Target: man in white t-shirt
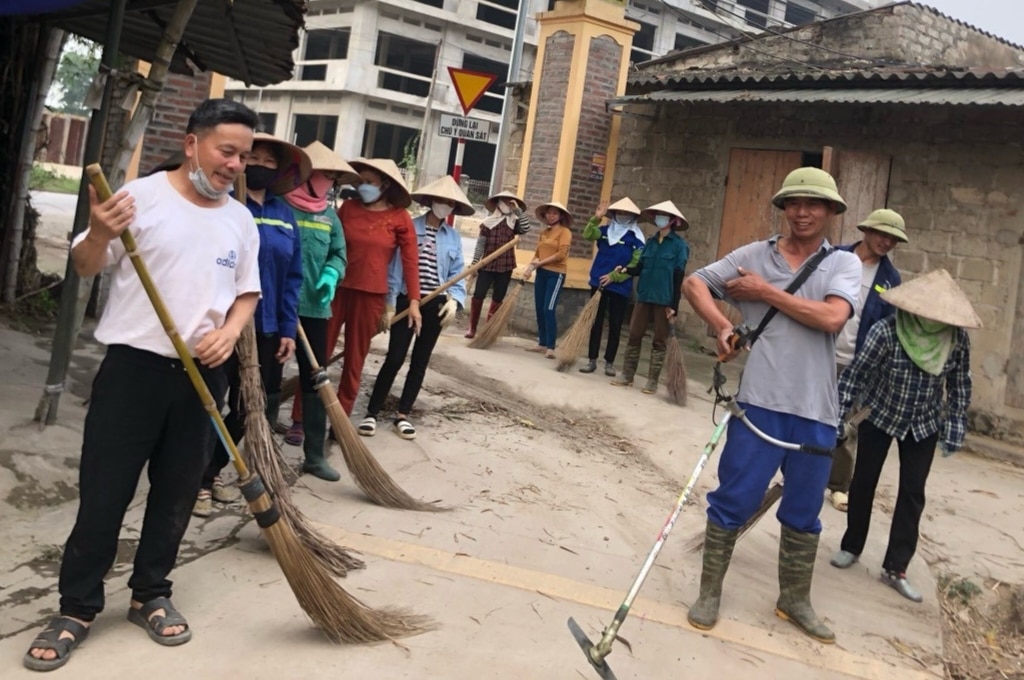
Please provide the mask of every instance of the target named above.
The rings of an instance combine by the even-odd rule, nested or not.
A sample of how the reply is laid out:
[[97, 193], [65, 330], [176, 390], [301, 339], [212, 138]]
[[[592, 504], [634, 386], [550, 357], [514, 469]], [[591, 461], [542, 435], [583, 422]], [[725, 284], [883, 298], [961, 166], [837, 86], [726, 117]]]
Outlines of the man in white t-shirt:
[[85, 278], [112, 267], [110, 298], [94, 336], [108, 348], [94, 381], [85, 423], [80, 468], [80, 502], [76, 522], [65, 547], [60, 572], [60, 615], [51, 620], [23, 657], [25, 667], [45, 672], [66, 664], [74, 648], [84, 640], [95, 617], [104, 607], [104, 577], [114, 562], [125, 510], [133, 497], [143, 468], [147, 463], [150, 491], [129, 586], [132, 592], [128, 618], [162, 646], [180, 645], [191, 639], [191, 628], [170, 603], [172, 570], [212, 445], [213, 430], [203, 407], [132, 266], [119, 235], [129, 228], [180, 335], [200, 365], [200, 370], [214, 395], [223, 395], [227, 385], [221, 368], [255, 309], [260, 295], [257, 226], [248, 210], [227, 195], [236, 176], [244, 170], [259, 117], [242, 104], [221, 99], [204, 101], [191, 115], [183, 143], [185, 162], [179, 168], [130, 182], [112, 198], [100, 204], [90, 187], [90, 227], [73, 241], [71, 254], [77, 272]]
[[[888, 257], [888, 253], [900, 243], [907, 243], [904, 219], [897, 212], [887, 209], [878, 209], [869, 214], [857, 227], [864, 235], [862, 241], [838, 248], [858, 255], [862, 263], [861, 290], [853, 315], [836, 339], [837, 377], [850, 364], [874, 323], [894, 313], [894, 308], [880, 298], [880, 293], [901, 284], [901, 276]], [[828, 488], [829, 498], [836, 509], [845, 512], [848, 506], [848, 494], [853, 474], [857, 441], [856, 428], [848, 428], [848, 438], [839, 442], [834, 452]]]

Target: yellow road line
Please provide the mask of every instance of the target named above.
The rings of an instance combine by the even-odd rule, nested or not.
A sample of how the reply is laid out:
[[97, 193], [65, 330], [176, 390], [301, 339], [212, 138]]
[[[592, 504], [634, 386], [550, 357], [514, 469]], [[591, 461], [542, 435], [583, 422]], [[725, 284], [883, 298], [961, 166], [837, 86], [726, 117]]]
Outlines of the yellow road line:
[[[540, 592], [549, 596], [612, 612], [621, 604], [625, 593], [547, 573], [367, 534], [353, 533], [334, 526], [318, 524], [318, 528], [328, 537], [349, 548], [392, 561], [421, 566], [448, 573], [532, 592]], [[710, 632], [694, 630], [686, 621], [686, 612], [683, 608], [639, 597], [631, 608], [634, 616], [675, 627], [692, 634], [710, 637], [817, 668], [867, 680], [888, 680], [898, 673], [902, 680], [935, 680], [936, 675], [905, 667], [894, 665], [878, 659], [858, 656], [833, 645], [794, 646], [765, 629], [734, 621], [723, 620]]]

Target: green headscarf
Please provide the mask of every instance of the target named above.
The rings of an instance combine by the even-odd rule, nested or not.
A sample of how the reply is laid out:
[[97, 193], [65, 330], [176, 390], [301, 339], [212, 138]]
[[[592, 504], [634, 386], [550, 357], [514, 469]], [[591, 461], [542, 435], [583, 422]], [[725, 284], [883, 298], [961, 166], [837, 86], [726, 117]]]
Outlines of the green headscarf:
[[897, 309], [896, 314], [896, 333], [902, 347], [914, 363], [922, 370], [932, 375], [941, 375], [953, 344], [955, 327], [945, 323], [931, 320]]

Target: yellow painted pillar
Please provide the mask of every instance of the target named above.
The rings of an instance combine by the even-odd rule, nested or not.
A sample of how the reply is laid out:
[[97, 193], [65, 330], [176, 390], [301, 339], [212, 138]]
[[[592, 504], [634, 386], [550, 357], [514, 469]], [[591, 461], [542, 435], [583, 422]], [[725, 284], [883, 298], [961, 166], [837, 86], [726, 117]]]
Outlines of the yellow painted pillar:
[[[518, 192], [531, 208], [552, 199], [564, 203], [575, 216], [574, 237], [570, 257], [566, 288], [586, 288], [592, 247], [579, 236], [583, 227], [597, 205], [610, 197], [619, 131], [619, 119], [607, 110], [605, 102], [624, 93], [633, 35], [640, 25], [625, 18], [625, 3], [617, 0], [560, 0], [553, 10], [539, 14], [538, 54], [534, 72], [519, 178]], [[517, 255], [520, 262], [529, 262], [536, 239], [528, 238]]]

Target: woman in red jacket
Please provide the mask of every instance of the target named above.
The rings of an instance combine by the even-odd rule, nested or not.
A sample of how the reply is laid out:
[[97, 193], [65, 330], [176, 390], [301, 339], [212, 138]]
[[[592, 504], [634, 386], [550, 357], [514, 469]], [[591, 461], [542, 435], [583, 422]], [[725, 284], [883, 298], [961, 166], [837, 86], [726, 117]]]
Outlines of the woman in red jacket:
[[402, 260], [405, 282], [410, 300], [408, 323], [418, 335], [421, 326], [417, 239], [407, 207], [411, 202], [410, 194], [395, 163], [389, 159], [364, 159], [353, 160], [350, 165], [360, 174], [359, 199], [345, 200], [338, 212], [346, 241], [348, 260], [345, 276], [332, 302], [332, 315], [328, 327], [328, 348], [334, 350], [343, 325], [345, 329], [344, 361], [338, 392], [339, 401], [347, 414], [351, 414], [358, 393], [363, 366], [379, 322], [385, 310], [388, 287], [387, 272], [389, 264], [397, 249]]

